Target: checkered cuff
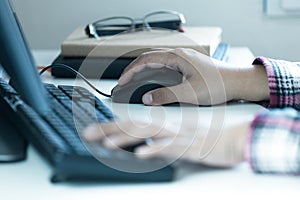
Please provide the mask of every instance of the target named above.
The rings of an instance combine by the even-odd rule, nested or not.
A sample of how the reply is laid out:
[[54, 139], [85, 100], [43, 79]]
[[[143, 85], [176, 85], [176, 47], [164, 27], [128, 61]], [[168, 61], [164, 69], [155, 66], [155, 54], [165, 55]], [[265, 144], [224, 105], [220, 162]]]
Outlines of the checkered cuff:
[[268, 111], [258, 115], [251, 125], [248, 141], [247, 156], [251, 166], [254, 171], [260, 173], [275, 173], [300, 174], [300, 113], [291, 108], [280, 110], [279, 109]]
[[270, 91], [270, 101], [268, 107], [272, 108], [276, 108], [293, 107], [300, 110], [300, 63], [290, 62], [282, 60], [277, 60], [263, 57], [259, 57], [254, 60], [253, 64], [260, 64], [265, 67], [267, 72]]

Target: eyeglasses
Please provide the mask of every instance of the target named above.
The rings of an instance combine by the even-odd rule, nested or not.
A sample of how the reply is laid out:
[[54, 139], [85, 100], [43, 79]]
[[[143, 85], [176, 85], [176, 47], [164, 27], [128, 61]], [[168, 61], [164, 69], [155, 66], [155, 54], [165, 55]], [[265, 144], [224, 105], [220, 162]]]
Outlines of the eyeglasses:
[[134, 19], [129, 17], [123, 16], [118, 16], [101, 19], [94, 22], [86, 26], [85, 31], [88, 36], [98, 39], [102, 36], [106, 36], [118, 34], [125, 31], [135, 31], [140, 29], [145, 30], [150, 30], [153, 28], [160, 28], [178, 31], [180, 32], [184, 32], [182, 25], [186, 23], [185, 18], [183, 14], [175, 11], [165, 10], [167, 11], [157, 11], [149, 13], [140, 19]]

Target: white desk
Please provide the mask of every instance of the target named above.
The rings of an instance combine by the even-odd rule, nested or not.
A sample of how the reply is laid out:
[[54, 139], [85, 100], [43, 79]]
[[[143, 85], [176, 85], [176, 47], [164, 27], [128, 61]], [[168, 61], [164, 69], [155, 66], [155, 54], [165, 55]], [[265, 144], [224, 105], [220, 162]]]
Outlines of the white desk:
[[[262, 175], [254, 174], [245, 163], [232, 169], [221, 170], [205, 169], [195, 166], [188, 166], [181, 171], [189, 172], [173, 182], [167, 183], [130, 184], [96, 183], [81, 184], [67, 183], [52, 184], [48, 181], [51, 174], [51, 169], [34, 149], [30, 147], [28, 153], [28, 159], [23, 162], [11, 164], [0, 164], [0, 199], [7, 200], [40, 200], [47, 199], [51, 200], [58, 199], [66, 200], [121, 199], [184, 199], [188, 198], [207, 199], [252, 199], [256, 198], [281, 199], [288, 197], [290, 199], [298, 199], [300, 195], [299, 185], [300, 181], [298, 177]], [[229, 122], [235, 120], [242, 120], [253, 115], [263, 108], [254, 104], [246, 104], [236, 105], [229, 105], [224, 108], [198, 108], [197, 114], [203, 119], [203, 123], [207, 123], [211, 118], [213, 109], [224, 109], [225, 113], [225, 122]], [[114, 111], [118, 115], [122, 118], [128, 117], [127, 112], [131, 117], [138, 116], [145, 116], [146, 121], [152, 108], [139, 105], [131, 105], [122, 111], [105, 98], [104, 100]], [[242, 64], [248, 64], [252, 62], [253, 57], [250, 51], [246, 48], [233, 48], [230, 53], [230, 62]], [[49, 64], [58, 52], [56, 51], [35, 51], [34, 54], [39, 65]], [[46, 76], [47, 81], [59, 84], [72, 84], [73, 80], [59, 79], [53, 79]], [[110, 90], [112, 83], [108, 81], [100, 84], [99, 87], [108, 92]], [[177, 112], [176, 108], [169, 107], [164, 110], [167, 116], [172, 115]], [[175, 121], [179, 119], [171, 118]]]

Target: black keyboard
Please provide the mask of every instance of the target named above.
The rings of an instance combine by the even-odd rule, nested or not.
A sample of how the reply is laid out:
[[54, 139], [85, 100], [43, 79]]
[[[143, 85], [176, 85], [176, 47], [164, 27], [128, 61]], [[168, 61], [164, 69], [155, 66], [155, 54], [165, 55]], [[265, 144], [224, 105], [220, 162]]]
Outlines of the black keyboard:
[[52, 182], [70, 181], [74, 180], [79, 181], [97, 180], [104, 181], [108, 180], [113, 181], [135, 181], [139, 182], [158, 181], [171, 181], [174, 177], [174, 167], [167, 165], [166, 161], [159, 159], [149, 159], [145, 160], [139, 159], [129, 152], [122, 150], [110, 150], [103, 147], [100, 144], [86, 143], [81, 140], [80, 135], [85, 128], [90, 124], [108, 122], [117, 118], [104, 103], [83, 87], [61, 85], [57, 87], [51, 84], [45, 84], [45, 87], [48, 92], [50, 111], [46, 114], [42, 116], [22, 100], [18, 94], [11, 86], [0, 79], [0, 103], [1, 109], [14, 123], [21, 133], [38, 151], [49, 163], [53, 169]]

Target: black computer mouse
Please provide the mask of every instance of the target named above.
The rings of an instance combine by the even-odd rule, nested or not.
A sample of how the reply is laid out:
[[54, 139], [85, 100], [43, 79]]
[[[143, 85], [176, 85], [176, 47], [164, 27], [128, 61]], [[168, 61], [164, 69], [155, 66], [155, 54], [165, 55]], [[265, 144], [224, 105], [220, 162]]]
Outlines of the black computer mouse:
[[113, 88], [111, 92], [112, 96], [112, 101], [119, 103], [131, 103], [142, 104], [142, 96], [148, 91], [163, 87], [167, 87], [177, 85], [181, 83], [183, 79], [183, 75], [179, 72], [165, 67], [156, 69], [150, 68], [146, 68], [142, 71], [138, 73], [134, 76], [130, 82], [122, 86], [118, 85]]

